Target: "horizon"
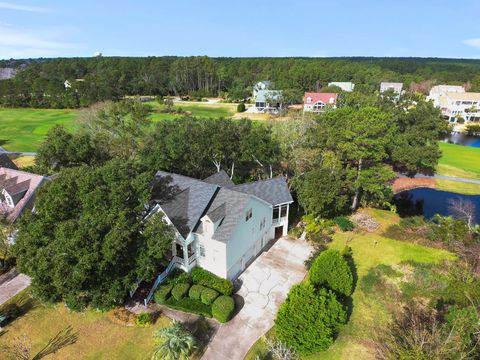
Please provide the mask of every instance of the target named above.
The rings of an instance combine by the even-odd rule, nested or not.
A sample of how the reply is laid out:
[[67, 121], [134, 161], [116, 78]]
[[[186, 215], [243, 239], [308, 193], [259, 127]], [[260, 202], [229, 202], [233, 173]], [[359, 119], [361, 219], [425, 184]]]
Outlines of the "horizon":
[[16, 59], [87, 58], [100, 51], [106, 57], [119, 57], [207, 56], [215, 58], [418, 58], [469, 60], [480, 60], [480, 33], [470, 21], [456, 21], [480, 10], [480, 5], [473, 0], [443, 4], [430, 0], [419, 3], [409, 0], [398, 3], [385, 3], [369, 2], [359, 4], [352, 0], [341, 0], [333, 4], [325, 1], [299, 0], [293, 5], [284, 0], [256, 2], [248, 0], [241, 3], [229, 4], [216, 0], [209, 0], [200, 4], [192, 0], [188, 0], [179, 4], [148, 1], [136, 4], [126, 0], [97, 2], [87, 0], [81, 3], [65, 3], [58, 0], [24, 0], [20, 1], [0, 1], [0, 60]]

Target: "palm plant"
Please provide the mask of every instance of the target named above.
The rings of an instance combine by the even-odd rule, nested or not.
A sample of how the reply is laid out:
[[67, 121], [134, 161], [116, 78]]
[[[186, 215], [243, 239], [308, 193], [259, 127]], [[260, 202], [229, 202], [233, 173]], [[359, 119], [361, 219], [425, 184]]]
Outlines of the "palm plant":
[[160, 329], [154, 332], [154, 336], [155, 346], [152, 357], [153, 360], [161, 359], [168, 360], [188, 360], [190, 354], [194, 348], [194, 339], [191, 333], [190, 333], [177, 321], [173, 320], [172, 326]]

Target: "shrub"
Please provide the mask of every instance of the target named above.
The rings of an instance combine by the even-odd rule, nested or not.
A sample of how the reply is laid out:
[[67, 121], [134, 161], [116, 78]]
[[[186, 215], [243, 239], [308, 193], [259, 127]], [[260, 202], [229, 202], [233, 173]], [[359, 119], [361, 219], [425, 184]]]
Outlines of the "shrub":
[[150, 313], [142, 312], [143, 313], [139, 313], [136, 319], [136, 325], [142, 327], [150, 325], [152, 322], [152, 316]]
[[344, 216], [339, 216], [334, 219], [335, 222], [342, 232], [343, 231], [352, 231], [354, 228], [355, 227], [353, 222], [348, 218]]
[[299, 226], [295, 226], [290, 229], [288, 233], [290, 236], [299, 238], [302, 234], [304, 230], [303, 229], [303, 228]]
[[172, 284], [161, 285], [155, 292], [154, 295], [154, 301], [159, 304], [162, 304], [170, 297], [173, 286]]
[[187, 284], [181, 283], [176, 285], [175, 285], [172, 290], [172, 295], [177, 301], [182, 299], [182, 298], [186, 296], [190, 287], [190, 284]]
[[206, 288], [201, 285], [198, 285], [196, 284], [192, 286], [191, 287], [189, 291], [189, 297], [196, 300], [200, 300], [201, 295], [202, 291]]
[[317, 292], [312, 284], [301, 283], [292, 288], [286, 300], [281, 306], [277, 314], [275, 321], [275, 333], [277, 338], [289, 346], [293, 347], [295, 351], [303, 355], [308, 355], [317, 352], [326, 350], [332, 343], [340, 325], [345, 323], [347, 319], [346, 312], [332, 291], [322, 288]]
[[172, 297], [166, 301], [165, 305], [171, 308], [187, 312], [196, 314], [207, 317], [212, 317], [212, 313], [211, 306], [203, 304], [201, 301], [192, 299], [188, 297], [184, 297], [183, 299], [177, 301], [175, 298]]
[[229, 296], [222, 295], [215, 300], [212, 305], [212, 314], [214, 318], [223, 323], [229, 321], [234, 311], [235, 307], [235, 303], [233, 298]]
[[246, 108], [244, 103], [239, 103], [241, 104], [238, 104], [237, 108], [237, 112], [242, 113], [240, 112], [244, 112]]
[[348, 263], [339, 251], [333, 249], [329, 249], [321, 253], [314, 261], [309, 271], [312, 284], [322, 286], [326, 286], [335, 291], [346, 296], [351, 296], [353, 289], [353, 275]]
[[212, 289], [216, 290], [225, 295], [231, 295], [233, 291], [233, 285], [231, 281], [227, 279], [223, 279], [206, 270], [199, 267], [192, 268], [191, 277], [194, 284], [199, 284]]
[[204, 288], [201, 294], [201, 302], [207, 305], [211, 305], [215, 299], [219, 296], [219, 294], [216, 290], [207, 288]]
[[168, 284], [176, 285], [181, 283], [190, 284], [191, 282], [190, 275], [182, 270], [177, 268], [172, 271], [168, 276], [166, 282]]
[[136, 315], [125, 308], [123, 307], [118, 307], [108, 312], [108, 315], [111, 320], [115, 323], [122, 325], [132, 326], [135, 325], [136, 321]]

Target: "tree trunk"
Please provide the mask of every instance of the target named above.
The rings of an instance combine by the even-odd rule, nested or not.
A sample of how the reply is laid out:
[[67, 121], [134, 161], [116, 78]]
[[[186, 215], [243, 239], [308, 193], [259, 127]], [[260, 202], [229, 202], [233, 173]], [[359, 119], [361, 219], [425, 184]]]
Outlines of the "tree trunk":
[[357, 177], [356, 181], [357, 183], [355, 193], [352, 204], [351, 210], [354, 211], [355, 211], [358, 206], [359, 197], [360, 193], [360, 187], [358, 183], [359, 181], [362, 168], [363, 159], [360, 159], [358, 163], [357, 170]]
[[231, 180], [233, 178], [234, 172], [234, 164], [235, 166], [234, 161], [232, 161], [231, 173], [230, 178]]

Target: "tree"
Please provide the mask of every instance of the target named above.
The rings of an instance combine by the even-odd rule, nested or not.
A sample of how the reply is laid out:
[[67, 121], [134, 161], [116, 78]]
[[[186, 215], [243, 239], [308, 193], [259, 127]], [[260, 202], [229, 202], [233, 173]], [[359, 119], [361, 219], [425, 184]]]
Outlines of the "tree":
[[345, 323], [347, 318], [346, 312], [332, 291], [322, 288], [317, 291], [312, 284], [301, 283], [292, 288], [286, 300], [281, 306], [277, 314], [275, 321], [275, 332], [279, 340], [292, 347], [300, 354], [305, 356], [317, 352], [326, 350], [332, 344], [340, 325]]
[[466, 220], [469, 230], [472, 231], [474, 227], [475, 223], [476, 207], [472, 201], [466, 200], [462, 198], [456, 199], [449, 199], [448, 204], [449, 202], [449, 210], [455, 215], [460, 218]]
[[142, 221], [149, 210], [147, 206], [150, 196], [150, 181], [152, 174], [142, 172], [141, 168], [133, 163], [114, 160], [94, 169], [86, 166], [62, 170], [54, 180], [48, 183], [39, 191], [36, 201], [36, 211], [22, 216], [18, 229], [18, 237], [14, 248], [18, 269], [32, 277], [32, 290], [42, 299], [48, 301], [64, 300], [70, 308], [80, 309], [88, 305], [104, 308], [123, 303], [126, 293], [139, 278], [152, 279], [164, 262], [162, 255], [166, 255], [174, 238], [172, 230], [165, 225], [160, 217], [156, 216], [149, 221]]
[[157, 360], [157, 359], [168, 360], [188, 360], [194, 347], [195, 342], [193, 337], [180, 323], [173, 319], [172, 325], [158, 330], [154, 332], [155, 347], [153, 352], [152, 359]]
[[345, 296], [351, 296], [353, 289], [353, 275], [348, 263], [344, 257], [339, 251], [332, 249], [328, 249], [320, 254], [314, 261], [309, 272], [311, 282], [316, 286], [324, 286]]

